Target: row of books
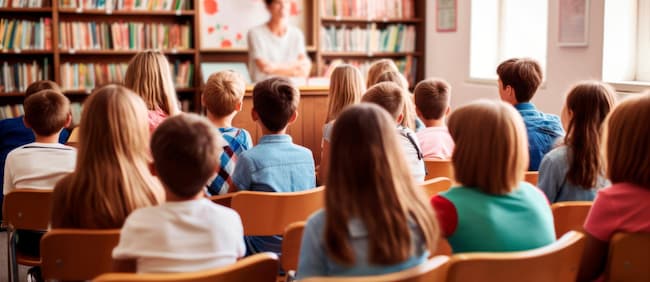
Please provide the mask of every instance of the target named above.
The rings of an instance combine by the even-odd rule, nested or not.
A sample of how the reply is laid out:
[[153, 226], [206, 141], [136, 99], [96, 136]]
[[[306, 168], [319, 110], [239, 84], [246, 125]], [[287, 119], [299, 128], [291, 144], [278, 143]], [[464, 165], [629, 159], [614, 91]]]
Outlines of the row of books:
[[145, 23], [141, 22], [61, 22], [59, 32], [59, 44], [61, 49], [78, 50], [131, 50], [154, 49], [174, 50], [181, 49], [188, 49], [192, 48], [192, 34], [189, 22], [184, 24]]
[[37, 21], [14, 19], [0, 18], [0, 49], [9, 50], [51, 50], [51, 36], [52, 32], [51, 27], [51, 18], [41, 18]]
[[51, 7], [51, 4], [49, 0], [0, 0], [0, 8], [32, 8]]
[[344, 26], [337, 28], [334, 24], [327, 27], [321, 27], [321, 48], [326, 51], [343, 52], [361, 52], [370, 54], [377, 52], [411, 52], [415, 50], [415, 26], [411, 25], [395, 24], [388, 25], [383, 29], [378, 29], [376, 24], [373, 23], [364, 28], [357, 26], [351, 28]]
[[[360, 70], [364, 77], [367, 77], [368, 70], [373, 62], [373, 60], [348, 60], [336, 59], [325, 63], [322, 68], [319, 72], [319, 76], [325, 77], [329, 77], [333, 71], [336, 67], [342, 64], [348, 64], [352, 65], [356, 67]], [[415, 86], [414, 85], [417, 75], [417, 58], [408, 56], [402, 59], [394, 60], [399, 70], [405, 77], [411, 86]]]
[[10, 63], [5, 61], [0, 69], [0, 77], [2, 81], [0, 86], [1, 90], [0, 92], [22, 92], [32, 83], [38, 80], [51, 79], [50, 74], [48, 58], [47, 57], [40, 61], [35, 60], [30, 63]]
[[59, 7], [64, 8], [87, 9], [125, 10], [157, 11], [163, 10], [164, 11], [174, 11], [187, 10], [191, 9], [191, 0], [59, 0]]
[[[0, 120], [5, 119], [19, 117], [24, 115], [24, 108], [23, 104], [12, 104], [10, 105], [4, 105], [0, 106]], [[70, 108], [72, 116], [72, 125], [74, 126], [78, 125], [81, 117], [81, 113], [84, 106], [79, 102], [73, 102], [70, 104]]]
[[413, 18], [415, 15], [414, 0], [320, 0], [321, 6], [322, 16], [329, 17], [356, 17], [372, 19], [399, 18]]

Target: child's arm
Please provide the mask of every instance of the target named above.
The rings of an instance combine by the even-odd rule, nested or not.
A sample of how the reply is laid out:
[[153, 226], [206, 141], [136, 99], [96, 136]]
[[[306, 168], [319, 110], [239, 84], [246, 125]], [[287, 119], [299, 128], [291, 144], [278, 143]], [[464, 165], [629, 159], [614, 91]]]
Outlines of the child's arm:
[[596, 238], [587, 232], [585, 232], [586, 236], [586, 240], [579, 271], [577, 281], [592, 281], [597, 278], [604, 271], [608, 250], [608, 242], [602, 241]]
[[113, 259], [113, 272], [120, 272], [135, 273], [137, 270], [136, 265], [137, 267], [136, 259]]
[[328, 141], [324, 140], [322, 142], [321, 160], [317, 173], [317, 182], [322, 186], [325, 182], [328, 174], [329, 164], [330, 144]]

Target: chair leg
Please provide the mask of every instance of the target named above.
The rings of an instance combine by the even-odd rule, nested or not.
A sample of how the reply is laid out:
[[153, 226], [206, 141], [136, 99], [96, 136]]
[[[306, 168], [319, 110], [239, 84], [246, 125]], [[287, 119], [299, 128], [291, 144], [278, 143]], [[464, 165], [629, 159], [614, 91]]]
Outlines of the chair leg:
[[7, 281], [19, 282], [18, 266], [16, 261], [15, 236], [16, 234], [14, 229], [8, 229], [8, 241], [7, 250], [8, 256], [7, 254], [8, 260], [8, 276], [9, 280]]

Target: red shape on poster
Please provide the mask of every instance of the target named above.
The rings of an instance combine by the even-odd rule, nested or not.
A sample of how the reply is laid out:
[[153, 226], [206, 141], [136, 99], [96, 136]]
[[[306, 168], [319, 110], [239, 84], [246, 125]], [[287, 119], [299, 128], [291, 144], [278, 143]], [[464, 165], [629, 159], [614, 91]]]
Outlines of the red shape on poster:
[[204, 2], [205, 12], [209, 15], [213, 15], [217, 13], [218, 13], [218, 2], [215, 0], [204, 0]]

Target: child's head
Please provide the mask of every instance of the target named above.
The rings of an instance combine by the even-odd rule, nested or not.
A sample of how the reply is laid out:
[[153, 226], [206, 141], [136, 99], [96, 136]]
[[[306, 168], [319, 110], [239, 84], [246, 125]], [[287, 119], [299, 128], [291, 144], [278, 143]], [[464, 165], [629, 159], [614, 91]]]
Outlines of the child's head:
[[355, 67], [346, 63], [335, 68], [330, 77], [329, 96], [328, 113], [327, 120], [328, 122], [335, 119], [344, 107], [359, 103], [363, 94], [366, 90], [361, 72]]
[[604, 141], [607, 169], [607, 175], [612, 183], [619, 183], [626, 182], [635, 184], [650, 189], [650, 131], [648, 131], [648, 124], [650, 124], [650, 92], [646, 92], [635, 97], [631, 97], [624, 100], [612, 110], [606, 122], [606, 136]]
[[404, 97], [404, 107], [402, 112], [403, 116], [402, 120], [400, 124], [405, 127], [414, 130], [416, 129], [415, 123], [416, 115], [415, 107], [413, 103], [413, 98], [409, 91], [408, 87], [408, 83], [406, 79], [402, 74], [397, 71], [391, 70], [381, 73], [376, 79], [375, 83], [388, 82], [393, 82], [405, 90], [402, 93]]
[[444, 118], [447, 113], [448, 115], [450, 108], [450, 95], [451, 87], [445, 80], [434, 78], [429, 78], [418, 83], [414, 89], [415, 103], [418, 114], [423, 120], [440, 120]]
[[279, 132], [286, 128], [288, 124], [296, 119], [300, 96], [298, 89], [286, 78], [280, 77], [273, 77], [257, 83], [253, 90], [253, 116], [254, 120], [260, 120], [263, 126], [271, 132]]
[[154, 131], [151, 141], [151, 148], [156, 174], [169, 192], [181, 199], [192, 198], [201, 192], [210, 178], [214, 176], [219, 166], [219, 157], [222, 151], [219, 137], [208, 121], [195, 114], [181, 114], [167, 119]]
[[233, 71], [228, 70], [215, 73], [209, 76], [202, 94], [202, 104], [206, 107], [208, 112], [216, 117], [221, 118], [231, 115], [233, 112], [242, 110], [241, 109], [246, 86], [244, 81], [241, 75]]
[[126, 71], [124, 85], [142, 97], [146, 104], [148, 109], [153, 111], [159, 110], [168, 115], [173, 115], [179, 113], [177, 98], [168, 60], [160, 51], [147, 50], [138, 53], [130, 61]]
[[489, 194], [506, 194], [515, 189], [520, 181], [522, 181], [529, 162], [528, 143], [525, 127], [522, 119], [518, 112], [512, 106], [500, 101], [480, 100], [459, 108], [450, 115], [449, 122], [449, 131], [455, 143], [455, 148], [452, 158], [456, 180], [466, 186], [475, 187]]
[[514, 105], [520, 103], [529, 102], [533, 97], [541, 83], [543, 78], [542, 69], [538, 62], [529, 58], [512, 58], [501, 63], [497, 68], [497, 72], [499, 79], [499, 92], [501, 99]]
[[566, 175], [569, 182], [582, 187], [586, 189], [590, 189], [596, 185], [597, 179], [602, 172], [601, 167], [600, 140], [602, 124], [609, 112], [614, 107], [615, 99], [615, 94], [613, 89], [609, 85], [595, 81], [588, 81], [579, 83], [572, 87], [567, 96], [562, 112], [562, 121], [567, 131], [565, 138], [565, 143], [571, 147], [572, 154], [568, 157], [569, 164], [569, 168]]
[[55, 82], [48, 80], [38, 80], [40, 81], [36, 81], [29, 85], [25, 91], [25, 98], [29, 97], [30, 95], [34, 94], [43, 90], [54, 90], [54, 91], [62, 93], [62, 91], [60, 87]]
[[393, 60], [387, 59], [381, 59], [372, 63], [368, 71], [366, 81], [366, 88], [369, 88], [374, 85], [378, 82], [377, 80], [380, 75], [385, 72], [390, 71], [399, 72], [399, 71]]
[[325, 195], [325, 208], [327, 215], [325, 237], [327, 251], [336, 261], [346, 264], [352, 264], [355, 260], [349, 239], [348, 222], [354, 218], [361, 220], [370, 234], [368, 245], [368, 261], [373, 264], [384, 265], [401, 262], [408, 258], [412, 251], [412, 240], [409, 230], [409, 222], [417, 223], [429, 250], [434, 250], [438, 231], [436, 222], [431, 208], [422, 190], [414, 183], [398, 141], [392, 119], [383, 109], [373, 104], [363, 103], [348, 108], [342, 112], [333, 127], [331, 143], [329, 170]]
[[392, 82], [381, 82], [368, 89], [362, 98], [362, 102], [374, 103], [385, 109], [393, 118], [394, 121], [401, 122], [403, 118], [403, 113], [405, 101], [404, 89]]
[[71, 120], [70, 107], [70, 103], [67, 97], [66, 97], [58, 91], [52, 90], [42, 90], [27, 97], [24, 102], [24, 112], [25, 110], [24, 121], [26, 126], [32, 129], [36, 136], [51, 136], [60, 132], [62, 128], [69, 126]]

